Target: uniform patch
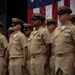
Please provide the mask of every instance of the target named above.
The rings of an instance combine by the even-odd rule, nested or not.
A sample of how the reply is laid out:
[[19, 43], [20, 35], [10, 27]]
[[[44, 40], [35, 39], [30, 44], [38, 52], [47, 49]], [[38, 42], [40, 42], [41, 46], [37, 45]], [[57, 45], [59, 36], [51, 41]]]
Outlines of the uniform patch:
[[27, 41], [30, 41], [31, 39], [32, 38], [28, 38]]
[[17, 36], [14, 40], [14, 44], [15, 42], [16, 44], [20, 42], [20, 38], [18, 37]]
[[35, 36], [36, 39], [41, 39], [41, 34], [39, 33], [38, 32]]
[[69, 30], [65, 30], [64, 35], [66, 36], [70, 36], [71, 35], [71, 31]]

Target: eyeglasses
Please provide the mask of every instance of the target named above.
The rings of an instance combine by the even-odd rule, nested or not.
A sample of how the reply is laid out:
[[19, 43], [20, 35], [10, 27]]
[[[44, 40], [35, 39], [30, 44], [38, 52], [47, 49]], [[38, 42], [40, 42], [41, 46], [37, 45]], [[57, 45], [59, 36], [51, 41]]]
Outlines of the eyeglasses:
[[16, 25], [21, 23], [17, 22], [12, 22], [12, 26], [16, 26]]

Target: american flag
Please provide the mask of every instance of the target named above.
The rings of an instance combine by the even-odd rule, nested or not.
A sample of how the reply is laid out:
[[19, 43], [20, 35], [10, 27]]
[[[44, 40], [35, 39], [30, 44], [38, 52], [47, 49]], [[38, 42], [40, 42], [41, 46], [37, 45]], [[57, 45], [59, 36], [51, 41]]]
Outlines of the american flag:
[[[58, 19], [58, 17], [57, 10], [59, 6], [66, 6], [72, 9], [74, 15], [75, 11], [75, 0], [28, 0], [28, 23], [32, 23], [31, 19], [34, 12], [37, 12], [42, 14], [46, 19], [51, 18], [55, 20], [56, 20], [57, 24], [57, 26], [61, 24], [60, 23]], [[45, 27], [45, 23], [43, 23], [44, 28]]]

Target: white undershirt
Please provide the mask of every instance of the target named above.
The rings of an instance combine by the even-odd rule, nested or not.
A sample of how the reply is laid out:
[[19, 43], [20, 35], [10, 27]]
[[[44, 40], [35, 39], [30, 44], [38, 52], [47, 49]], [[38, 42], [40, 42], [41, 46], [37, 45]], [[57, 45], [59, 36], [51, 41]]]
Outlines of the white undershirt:
[[62, 30], [65, 29], [66, 25], [62, 25], [64, 26], [61, 26]]

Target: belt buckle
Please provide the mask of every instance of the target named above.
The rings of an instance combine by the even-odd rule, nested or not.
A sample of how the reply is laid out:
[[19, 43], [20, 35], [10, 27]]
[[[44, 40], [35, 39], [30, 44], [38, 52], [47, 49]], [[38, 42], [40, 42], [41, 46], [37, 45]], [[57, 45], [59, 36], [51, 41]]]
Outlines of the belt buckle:
[[16, 58], [11, 58], [13, 60]]
[[14, 60], [17, 58], [15, 57], [10, 58], [13, 60]]
[[33, 58], [35, 58], [35, 55], [32, 55]]

